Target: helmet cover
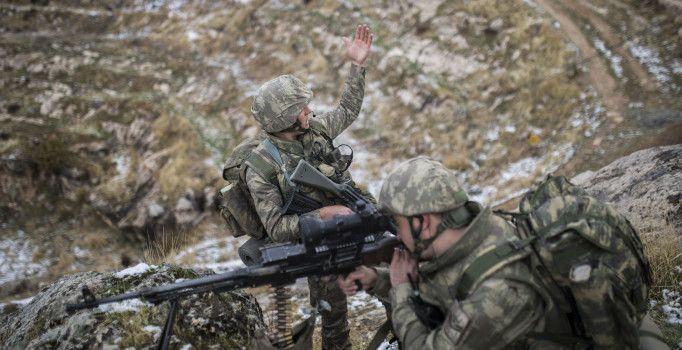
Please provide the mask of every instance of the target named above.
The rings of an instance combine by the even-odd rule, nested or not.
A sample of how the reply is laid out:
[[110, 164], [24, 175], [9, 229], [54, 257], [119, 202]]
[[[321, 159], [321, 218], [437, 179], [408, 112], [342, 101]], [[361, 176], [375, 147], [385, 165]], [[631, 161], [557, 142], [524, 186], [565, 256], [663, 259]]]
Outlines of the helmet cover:
[[293, 125], [300, 114], [310, 102], [313, 96], [313, 92], [300, 80], [291, 74], [280, 76], [269, 81], [261, 86], [252, 104], [251, 112], [259, 126], [265, 131], [269, 133], [281, 131]]

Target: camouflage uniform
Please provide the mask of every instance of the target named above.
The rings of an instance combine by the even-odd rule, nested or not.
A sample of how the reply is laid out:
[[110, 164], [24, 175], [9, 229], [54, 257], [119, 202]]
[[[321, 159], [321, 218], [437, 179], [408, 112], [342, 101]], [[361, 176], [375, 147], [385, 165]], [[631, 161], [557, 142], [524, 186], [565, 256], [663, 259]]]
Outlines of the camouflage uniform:
[[[376, 286], [370, 292], [388, 297], [393, 308], [394, 328], [405, 349], [499, 349], [513, 345], [528, 348], [530, 344], [524, 344], [523, 335], [529, 332], [547, 332], [572, 335], [570, 327], [559, 314], [547, 315], [553, 321], [546, 323], [542, 317], [546, 309], [542, 298], [533, 286], [510, 279], [504, 276], [516, 276], [530, 280], [531, 274], [528, 265], [522, 261], [510, 264], [487, 279], [466, 299], [457, 301], [455, 295], [462, 272], [477, 257], [501, 244], [505, 244], [515, 233], [514, 228], [504, 220], [493, 215], [490, 208], [485, 208], [476, 217], [460, 240], [436, 259], [423, 263], [419, 269], [419, 292], [423, 300], [439, 308], [446, 318], [442, 326], [430, 331], [417, 317], [407, 298], [413, 295], [413, 287], [407, 282], [392, 289], [387, 269], [377, 269], [378, 277]], [[562, 348], [558, 345], [543, 342], [543, 349]], [[542, 343], [536, 340], [535, 345]]]
[[[432, 331], [419, 320], [408, 299], [415, 294], [411, 283], [404, 283], [392, 288], [388, 270], [377, 268], [377, 282], [370, 292], [382, 299], [389, 299], [393, 309], [392, 316], [394, 330], [401, 341], [404, 349], [479, 349], [524, 348], [561, 349], [560, 345], [543, 340], [525, 339], [526, 334], [533, 332], [572, 335], [570, 326], [551, 304], [547, 305], [532, 277], [528, 263], [524, 260], [509, 264], [489, 277], [485, 278], [469, 296], [462, 300], [457, 300], [456, 295], [462, 273], [476, 258], [515, 237], [515, 228], [502, 218], [494, 216], [490, 208], [483, 209], [478, 203], [462, 200], [456, 200], [453, 194], [462, 191], [454, 176], [445, 174], [447, 170], [441, 165], [435, 169], [431, 166], [435, 162], [419, 157], [400, 166], [389, 175], [382, 188], [380, 199], [381, 210], [386, 214], [408, 216], [429, 213], [439, 213], [465, 206], [474, 217], [459, 240], [439, 256], [421, 264], [419, 268], [418, 293], [424, 301], [438, 308], [445, 316], [444, 322]], [[444, 173], [440, 179], [434, 172], [440, 170]]]
[[[334, 180], [334, 169], [325, 164], [313, 154], [313, 145], [318, 142], [326, 156], [333, 149], [328, 140], [334, 139], [354, 121], [359, 114], [364, 95], [365, 73], [364, 67], [352, 65], [339, 104], [333, 111], [309, 119], [310, 130], [294, 141], [278, 138], [268, 133], [264, 134], [278, 149], [285, 169], [290, 173], [294, 170], [300, 159], [304, 159]], [[278, 171], [278, 186], [273, 184], [254, 166], [249, 166], [246, 172], [246, 180], [257, 211], [272, 242], [295, 242], [299, 237], [299, 217], [295, 215], [285, 215], [281, 214], [290, 186], [282, 171], [263, 144], [253, 150]], [[346, 298], [336, 283], [327, 284], [312, 277], [308, 279], [311, 297], [311, 304], [315, 305], [319, 300], [325, 300], [331, 305], [332, 311], [322, 311], [322, 348], [339, 348], [350, 349], [349, 331]], [[304, 186], [299, 186], [299, 191], [304, 195], [325, 205], [344, 204], [340, 200], [321, 191]], [[298, 115], [308, 103], [313, 94], [293, 88], [285, 88], [283, 93], [302, 97], [292, 108], [291, 115]], [[265, 131], [287, 128], [286, 122], [279, 125], [261, 125]], [[319, 210], [315, 210], [303, 215], [319, 218]], [[344, 175], [349, 180], [350, 174], [346, 171]], [[253, 104], [259, 103], [258, 97]]]

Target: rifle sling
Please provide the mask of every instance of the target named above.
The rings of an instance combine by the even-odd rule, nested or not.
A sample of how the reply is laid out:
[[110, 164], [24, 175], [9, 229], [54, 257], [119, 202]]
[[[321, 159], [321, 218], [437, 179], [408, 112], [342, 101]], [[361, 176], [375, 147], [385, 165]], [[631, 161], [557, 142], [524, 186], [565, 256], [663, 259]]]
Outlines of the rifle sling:
[[392, 329], [392, 324], [391, 319], [387, 317], [387, 319], [377, 331], [370, 342], [366, 349], [371, 350], [377, 349], [386, 338], [388, 334]]

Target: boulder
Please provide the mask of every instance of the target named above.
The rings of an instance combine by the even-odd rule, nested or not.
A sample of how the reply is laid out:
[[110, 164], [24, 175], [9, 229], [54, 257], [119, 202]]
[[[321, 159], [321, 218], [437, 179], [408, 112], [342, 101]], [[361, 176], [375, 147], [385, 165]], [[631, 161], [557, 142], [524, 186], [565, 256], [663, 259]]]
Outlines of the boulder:
[[597, 171], [585, 172], [573, 178], [572, 182], [583, 187], [592, 195], [611, 204], [643, 232], [651, 231], [662, 224], [669, 225], [675, 230], [677, 236], [682, 235], [682, 144], [667, 146], [662, 146], [638, 151], [617, 160]]
[[[139, 274], [105, 274], [90, 272], [66, 275], [44, 288], [25, 306], [13, 313], [2, 317], [0, 324], [0, 343], [3, 349], [101, 349], [125, 348], [150, 349], [157, 347], [169, 310], [169, 302], [164, 302], [156, 305], [137, 299], [102, 305], [96, 308], [66, 312], [66, 304], [82, 301], [81, 288], [86, 284], [97, 298], [137, 291], [144, 287], [173, 283], [180, 277], [189, 278], [198, 277], [209, 274], [167, 265], [158, 267], [152, 267]], [[262, 312], [254, 296], [239, 290], [219, 294], [205, 293], [190, 295], [180, 299], [170, 344], [176, 348], [186, 348], [189, 344], [195, 349], [247, 349], [256, 329], [264, 328]]]

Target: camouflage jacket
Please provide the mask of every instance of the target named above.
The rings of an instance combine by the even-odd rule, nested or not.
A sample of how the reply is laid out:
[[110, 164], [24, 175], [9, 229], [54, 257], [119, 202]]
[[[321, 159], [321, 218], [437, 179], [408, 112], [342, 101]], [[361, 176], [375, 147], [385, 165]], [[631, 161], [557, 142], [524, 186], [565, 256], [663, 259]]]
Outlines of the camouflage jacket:
[[392, 317], [394, 328], [405, 349], [481, 349], [526, 348], [563, 349], [559, 345], [545, 341], [526, 339], [524, 335], [530, 332], [548, 332], [570, 335], [570, 327], [560, 315], [556, 314], [553, 305], [547, 305], [535, 287], [519, 281], [531, 280], [531, 274], [528, 264], [523, 260], [509, 264], [481, 282], [473, 292], [463, 300], [456, 300], [456, 294], [462, 272], [479, 256], [514, 237], [516, 229], [503, 219], [493, 215], [490, 208], [485, 208], [477, 216], [459, 241], [437, 258], [422, 264], [419, 269], [418, 290], [423, 300], [439, 308], [445, 317], [443, 324], [431, 331], [418, 318], [407, 299], [415, 293], [408, 282], [392, 288], [387, 269], [377, 269], [378, 276], [377, 283], [371, 292], [381, 299], [388, 297], [393, 308]]
[[[310, 131], [299, 137], [296, 141], [278, 138], [270, 134], [265, 135], [279, 150], [285, 169], [291, 174], [300, 160], [304, 159], [333, 179], [333, 169], [326, 167], [320, 159], [313, 154], [313, 146], [316, 142], [321, 146], [322, 154], [328, 154], [332, 148], [328, 141], [334, 139], [351, 124], [359, 114], [364, 96], [365, 74], [365, 68], [352, 65], [338, 106], [333, 110], [320, 116], [309, 119]], [[282, 171], [262, 143], [252, 152], [257, 152], [260, 156], [278, 170], [277, 178], [279, 185], [275, 186], [267, 180], [264, 174], [260, 173], [256, 167], [250, 165], [246, 172], [246, 182], [253, 199], [257, 212], [271, 240], [275, 242], [283, 242], [294, 241], [298, 238], [299, 232], [298, 223], [300, 218], [296, 215], [281, 215], [290, 187]], [[303, 186], [298, 189], [302, 194], [325, 205], [338, 204], [336, 199], [327, 196], [324, 192]], [[319, 218], [319, 209], [304, 215], [311, 215]], [[350, 179], [350, 174], [346, 170], [345, 177]]]

